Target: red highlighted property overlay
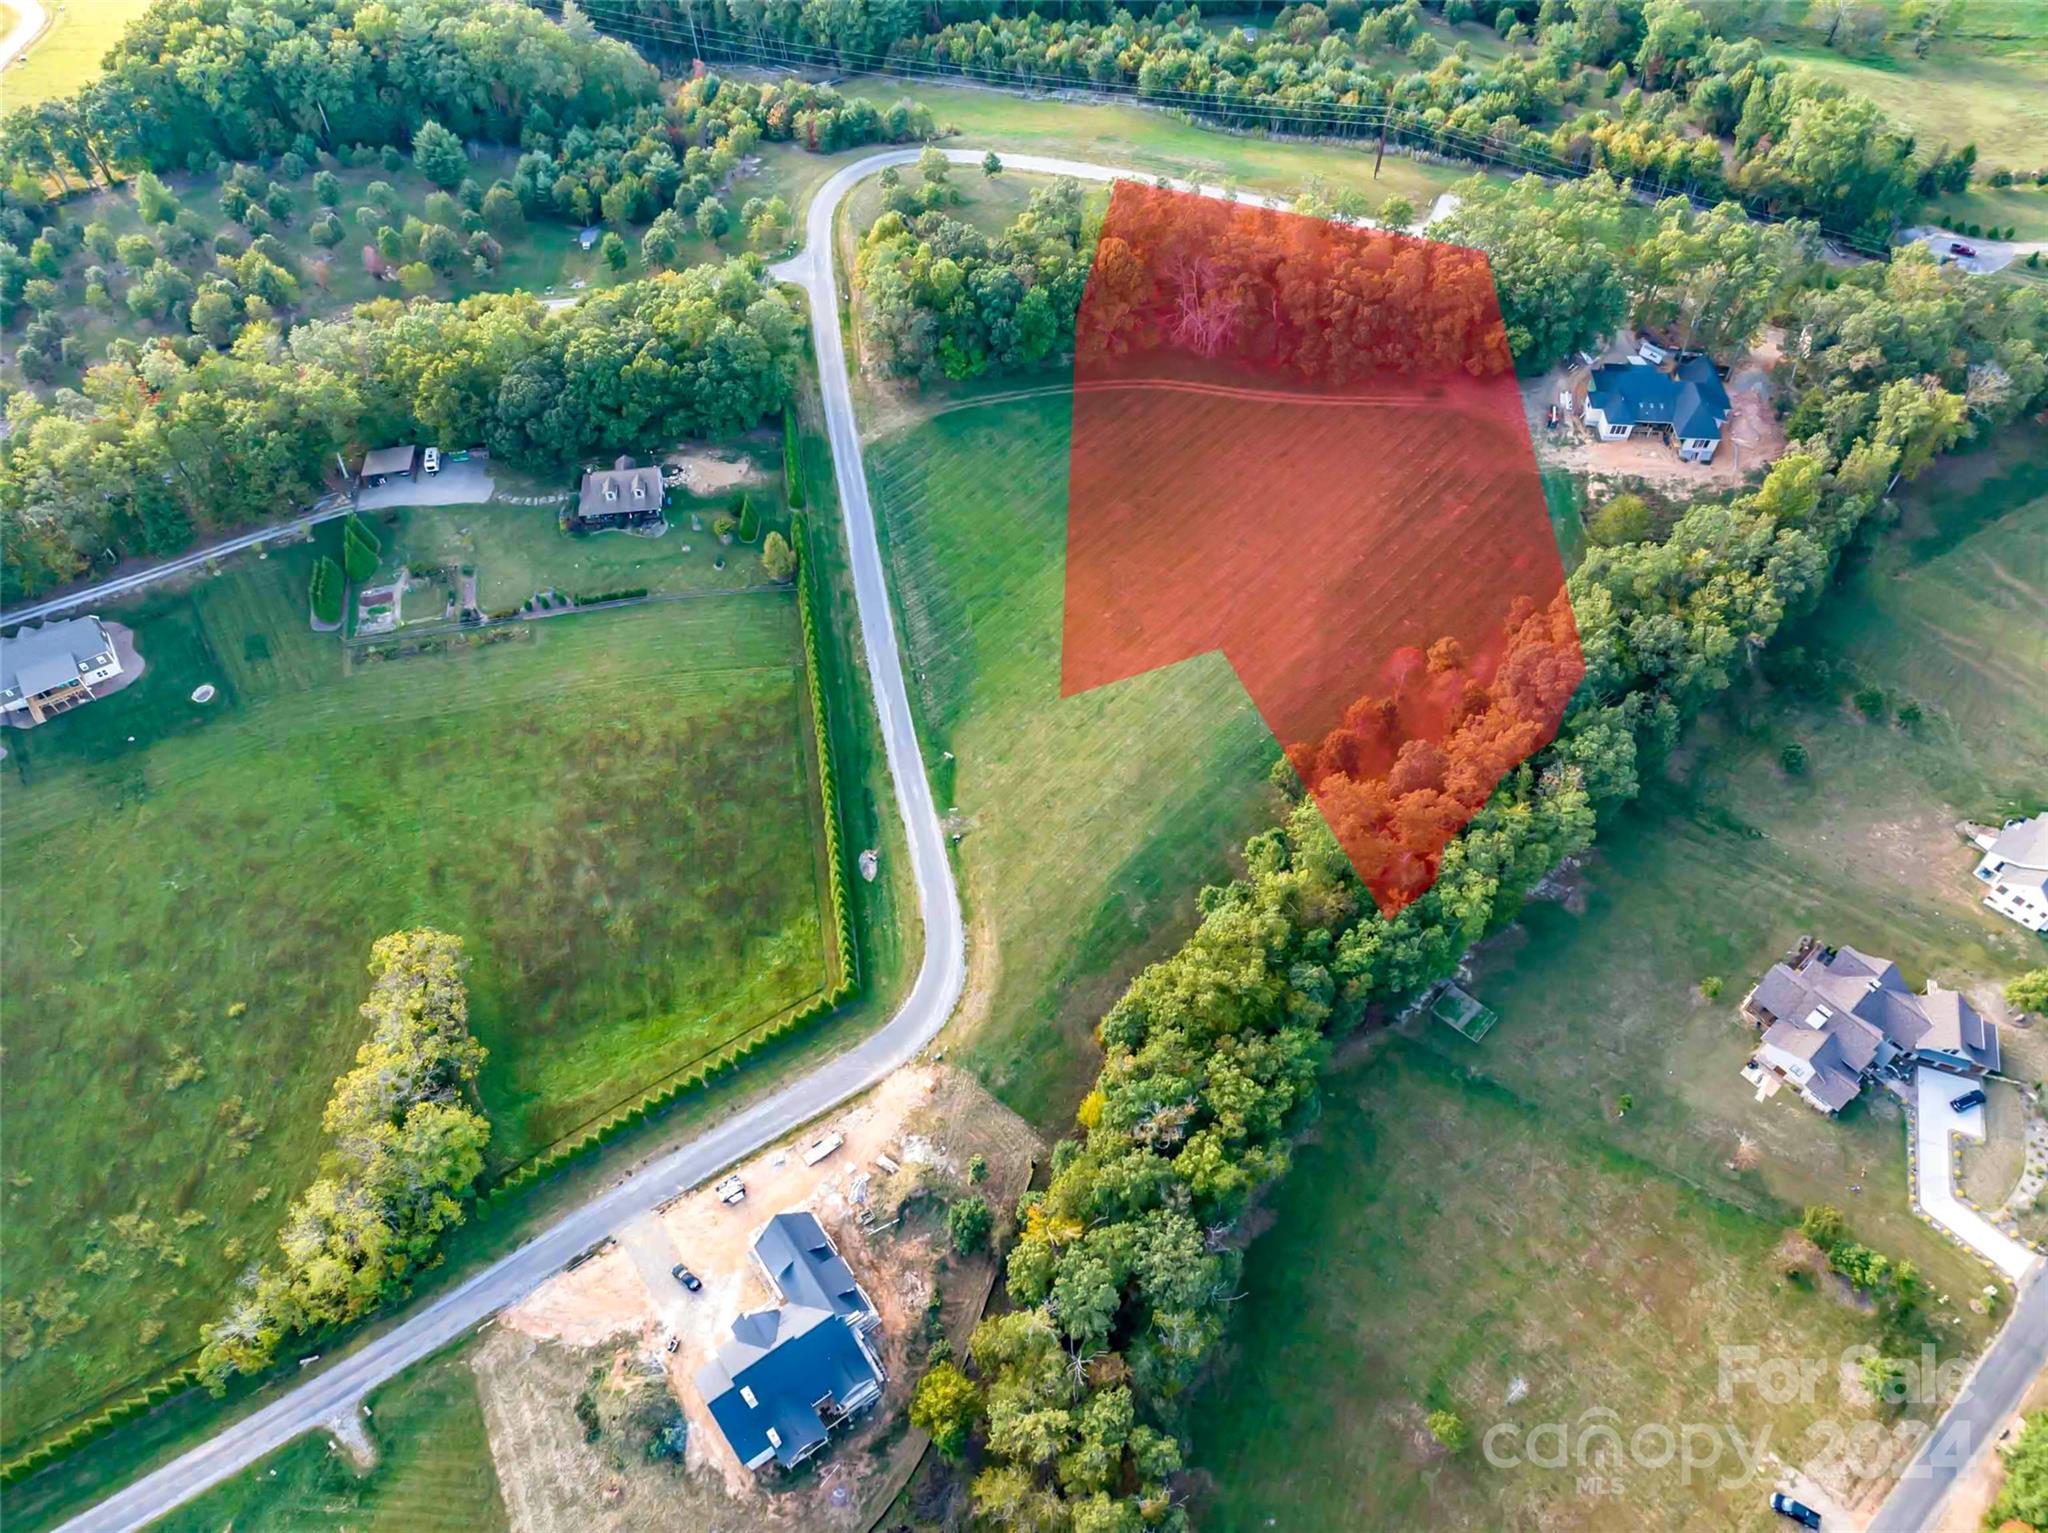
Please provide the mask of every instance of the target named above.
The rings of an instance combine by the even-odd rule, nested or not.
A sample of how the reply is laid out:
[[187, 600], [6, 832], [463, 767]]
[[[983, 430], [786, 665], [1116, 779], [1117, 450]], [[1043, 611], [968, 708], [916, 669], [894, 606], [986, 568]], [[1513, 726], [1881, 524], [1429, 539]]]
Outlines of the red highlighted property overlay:
[[1392, 913], [1428, 889], [1447, 843], [1477, 812], [1501, 777], [1552, 738], [1584, 668], [1488, 267], [1477, 251], [1128, 183], [1116, 185], [1077, 323], [1061, 694], [1066, 696], [1217, 649], [1229, 660], [1384, 913]]

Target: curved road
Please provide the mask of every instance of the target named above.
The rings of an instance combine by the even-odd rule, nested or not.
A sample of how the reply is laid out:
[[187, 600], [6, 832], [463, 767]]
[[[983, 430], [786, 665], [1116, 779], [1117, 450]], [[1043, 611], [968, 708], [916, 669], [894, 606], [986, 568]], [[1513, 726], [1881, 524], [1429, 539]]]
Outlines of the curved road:
[[[685, 1186], [694, 1185], [878, 1082], [913, 1057], [949, 1018], [964, 985], [965, 943], [956, 889], [915, 734], [864, 471], [839, 325], [833, 231], [840, 202], [856, 183], [888, 166], [915, 163], [918, 150], [892, 150], [854, 161], [831, 177], [808, 208], [804, 250], [772, 273], [807, 290], [839, 497], [846, 526], [859, 616], [887, 758], [908, 839], [927, 945], [916, 982], [899, 1013], [865, 1041], [634, 1174], [392, 1329], [192, 1450], [63, 1525], [58, 1533], [131, 1533], [310, 1430], [353, 1411], [366, 1393], [532, 1291], [577, 1254]], [[1957, 1473], [2015, 1404], [2048, 1344], [2048, 1279], [2032, 1284], [1958, 1400], [1877, 1513], [1871, 1532], [1931, 1527]], [[62, 607], [82, 605], [276, 535], [274, 527], [63, 599]], [[1099, 182], [1144, 175], [1115, 167], [1032, 155], [1007, 156], [1005, 168]], [[947, 150], [954, 164], [979, 165], [982, 150]], [[1177, 183], [1209, 197], [1227, 196], [1220, 186]], [[1248, 205], [1285, 207], [1281, 200], [1238, 194]]]
[[[915, 162], [917, 151], [901, 150], [873, 155], [843, 168], [828, 181], [808, 210], [804, 253], [775, 269], [776, 276], [806, 288], [862, 634], [888, 762], [908, 842], [925, 936], [925, 953], [913, 987], [901, 1009], [871, 1037], [682, 1146], [653, 1161], [454, 1289], [422, 1305], [393, 1329], [289, 1389], [269, 1404], [63, 1525], [59, 1533], [131, 1533], [321, 1424], [353, 1410], [367, 1392], [522, 1298], [585, 1249], [685, 1186], [696, 1184], [875, 1084], [911, 1059], [947, 1021], [965, 985], [965, 937], [952, 869], [916, 738], [856, 429], [840, 327], [832, 234], [839, 203], [854, 184], [887, 166]], [[272, 527], [43, 605], [52, 610], [84, 605], [277, 535]], [[1129, 173], [1109, 167], [1019, 155], [1005, 163], [1016, 169], [1101, 181]], [[981, 151], [954, 150], [949, 159], [978, 165]], [[345, 507], [284, 523], [294, 527]], [[33, 607], [7, 616], [16, 621], [39, 613]]]

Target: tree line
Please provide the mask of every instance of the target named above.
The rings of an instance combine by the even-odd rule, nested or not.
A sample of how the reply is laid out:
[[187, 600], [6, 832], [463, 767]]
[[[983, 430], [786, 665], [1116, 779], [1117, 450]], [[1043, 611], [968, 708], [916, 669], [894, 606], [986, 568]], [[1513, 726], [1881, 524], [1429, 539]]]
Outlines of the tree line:
[[257, 1265], [224, 1318], [203, 1329], [198, 1375], [218, 1394], [232, 1375], [260, 1372], [271, 1364], [282, 1341], [348, 1323], [367, 1313], [431, 1259], [440, 1234], [458, 1223], [482, 1165], [491, 1125], [470, 1103], [486, 1052], [470, 1033], [461, 940], [423, 927], [377, 940], [369, 964], [374, 984], [361, 1012], [372, 1028], [353, 1069], [337, 1080], [322, 1121], [333, 1142], [320, 1174], [292, 1204], [278, 1238], [282, 1261]]
[[[1566, 586], [1587, 666], [1556, 740], [1509, 774], [1443, 854], [1434, 885], [1390, 918], [1376, 909], [1321, 812], [1305, 798], [1245, 846], [1243, 876], [1200, 895], [1201, 923], [1179, 951], [1144, 970], [1096, 1026], [1104, 1064], [1077, 1112], [1077, 1132], [1055, 1147], [1049, 1186], [1025, 1195], [1004, 1278], [1013, 1310], [979, 1325], [970, 1348], [974, 1377], [947, 1362], [920, 1381], [917, 1409], [942, 1446], [960, 1455], [979, 1436], [976, 1508], [1000, 1527], [1182, 1530], [1188, 1514], [1171, 1493], [1187, 1393], [1222, 1339], [1240, 1274], [1241, 1219], [1261, 1188], [1287, 1169], [1289, 1137], [1307, 1121], [1331, 1038], [1453, 971], [1470, 944], [1512, 919], [1529, 890], [1559, 859], [1590, 846], [1598, 822], [1636, 797], [1642, 771], [1786, 623], [1818, 602], [1844, 548], [1877, 517], [1892, 472], [1912, 474], [1956, 441], [2043, 405], [2048, 385], [2038, 359], [2048, 323], [2038, 297], [1936, 268], [1924, 254], [1904, 253], [1889, 266], [1852, 271], [1800, 304], [1813, 335], [1807, 398], [1851, 380], [1873, 397], [1853, 428], [1803, 437], [1755, 491], [1688, 509], [1666, 538], [1593, 549]], [[1970, 406], [1967, 380], [1994, 355], [2002, 389]], [[1921, 370], [1943, 322], [1948, 360]], [[1283, 764], [1275, 778], [1298, 796], [1295, 769]]]
[[657, 72], [630, 48], [574, 19], [561, 26], [531, 7], [503, 0], [388, 0], [365, 6], [346, 0], [269, 0], [252, 7], [233, 0], [161, 0], [128, 25], [108, 53], [103, 74], [71, 97], [53, 99], [10, 113], [0, 134], [0, 180], [115, 181], [119, 166], [207, 173], [227, 163], [360, 145], [410, 147], [420, 125], [431, 120], [461, 137], [512, 143], [597, 126], [658, 100]]
[[[1111, 88], [1233, 128], [1375, 136], [1385, 119], [1389, 140], [1449, 154], [1576, 170], [1595, 168], [1712, 197], [1738, 196], [1764, 212], [1818, 218], [1834, 232], [1881, 241], [1927, 195], [1968, 185], [1975, 149], [1923, 148], [1868, 99], [1767, 54], [1759, 40], [1732, 35], [1759, 18], [1756, 6], [1693, 7], [1684, 0], [1511, 0], [1486, 12], [1522, 49], [1482, 62], [1463, 44], [1447, 49], [1425, 29], [1422, 0], [1345, 0], [1285, 7], [1262, 30], [1207, 25], [1196, 5], [1138, 15], [1102, 4], [1011, 13], [990, 5], [759, 6], [736, 0], [678, 6], [675, 0], [643, 0], [632, 9], [675, 30], [701, 20], [707, 50], [745, 54], [759, 37], [833, 58], [844, 68], [895, 67], [1013, 85]], [[1435, 8], [1454, 21], [1474, 18], [1473, 0], [1446, 0]]]
[[0, 596], [13, 601], [54, 588], [109, 558], [177, 552], [203, 533], [275, 517], [318, 498], [336, 456], [397, 439], [482, 444], [511, 463], [552, 468], [691, 435], [729, 433], [775, 417], [789, 399], [799, 346], [796, 318], [751, 257], [619, 285], [556, 313], [528, 294], [481, 295], [456, 304], [376, 300], [341, 319], [303, 323], [286, 336], [274, 324], [247, 327], [227, 352], [205, 351], [193, 362], [162, 344], [112, 343], [107, 361], [87, 370], [79, 395], [49, 404], [18, 393], [8, 402], [10, 431], [0, 449]]

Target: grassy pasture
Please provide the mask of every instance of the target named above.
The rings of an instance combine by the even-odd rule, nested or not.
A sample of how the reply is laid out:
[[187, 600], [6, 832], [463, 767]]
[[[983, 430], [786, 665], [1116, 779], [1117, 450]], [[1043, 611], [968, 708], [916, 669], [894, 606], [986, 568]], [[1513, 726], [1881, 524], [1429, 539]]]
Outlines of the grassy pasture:
[[[1452, 1060], [1400, 1043], [1332, 1074], [1319, 1124], [1273, 1199], [1274, 1231], [1253, 1245], [1225, 1368], [1192, 1410], [1194, 1457], [1216, 1480], [1203, 1525], [1224, 1533], [1273, 1527], [1533, 1528], [1770, 1527], [1769, 1478], [1744, 1479], [1730, 1429], [1798, 1464], [1828, 1449], [1835, 1424], [1882, 1445], [1886, 1426], [1848, 1397], [1831, 1371], [1812, 1397], [1775, 1405], [1750, 1385], [1719, 1399], [1721, 1347], [1756, 1346], [1761, 1357], [1834, 1361], [1849, 1347], [1876, 1339], [1873, 1321], [1830, 1295], [1784, 1281], [1769, 1264], [1783, 1226], [1701, 1192], [1589, 1135], [1560, 1131], [1546, 1109], [1462, 1076]], [[1574, 1448], [1603, 1420], [1626, 1442], [1644, 1425], [1712, 1428], [1718, 1459], [1704, 1470], [1580, 1461], [1545, 1468], [1533, 1427], [1559, 1422]], [[1454, 1459], [1429, 1439], [1423, 1418], [1434, 1409], [1454, 1410], [1472, 1431], [1473, 1445]], [[1451, 1039], [1475, 1058], [1511, 1046], [1512, 1018], [1481, 1046]], [[1502, 1429], [1489, 1463], [1483, 1435]]]
[[0, 78], [0, 98], [7, 109], [34, 104], [53, 96], [70, 94], [99, 76], [103, 59], [127, 25], [146, 10], [151, 0], [44, 0], [50, 19], [48, 29]]
[[1420, 164], [1390, 153], [1377, 183], [1371, 177], [1371, 146], [1356, 151], [1223, 132], [1196, 126], [1151, 109], [1096, 102], [1031, 98], [1009, 92], [858, 77], [841, 87], [847, 94], [867, 96], [883, 108], [904, 96], [928, 106], [942, 129], [954, 128], [960, 136], [957, 147], [994, 147], [997, 151], [1059, 156], [1218, 183], [1234, 181], [1248, 191], [1290, 195], [1300, 190], [1310, 175], [1318, 175], [1333, 189], [1354, 186], [1366, 192], [1373, 206], [1398, 191], [1421, 209], [1470, 170]]
[[1166, 951], [1193, 923], [1195, 890], [1229, 872], [1232, 852], [1271, 809], [1264, 775], [1278, 751], [1222, 657], [1213, 655], [1070, 699], [1058, 696], [1069, 397], [1061, 391], [1006, 402], [962, 403], [868, 447], [867, 467], [896, 592], [918, 715], [938, 804], [962, 833], [956, 849], [976, 960], [960, 1045], [967, 1063], [1008, 1105], [1041, 1126], [1059, 1128], [1094, 1067], [1092, 1024], [1141, 961]]
[[346, 1527], [354, 1533], [498, 1533], [509, 1526], [494, 1468], [474, 1377], [460, 1347], [410, 1369], [369, 1396], [370, 1434], [380, 1455], [373, 1469], [359, 1472], [326, 1433], [314, 1431], [170, 1514], [155, 1526], [162, 1533], [215, 1533], [230, 1528], [289, 1533]]
[[2001, 166], [2030, 172], [2048, 159], [2048, 34], [2028, 37], [1963, 37], [1938, 44], [1926, 59], [1913, 59], [1902, 44], [1897, 55], [1851, 57], [1804, 41], [1777, 45], [1771, 52], [1806, 67], [1821, 78], [1868, 97], [1925, 145], [1976, 143], [1982, 172]]
[[[370, 941], [404, 924], [438, 923], [469, 939], [473, 1025], [492, 1053], [482, 1084], [497, 1166], [524, 1158], [725, 1040], [801, 1003], [824, 985], [821, 895], [793, 596], [785, 592], [724, 595], [517, 626], [509, 643], [345, 668], [338, 644], [312, 635], [303, 616], [308, 547], [299, 547], [103, 615], [134, 627], [148, 670], [131, 688], [28, 734], [9, 730], [0, 809], [8, 883], [4, 943], [10, 1058], [0, 1150], [8, 1171], [6, 1440], [10, 1445], [184, 1352], [242, 1265], [266, 1252], [284, 1204], [318, 1159], [320, 1105], [361, 1039], [355, 1016]], [[202, 680], [220, 688], [211, 705], [188, 701]]]
[[[1763, 1527], [1762, 1487], [1630, 1472], [1622, 1498], [1577, 1487], [1572, 1475], [1441, 1460], [1420, 1429], [1427, 1410], [1458, 1409], [1477, 1436], [1496, 1420], [1583, 1422], [1595, 1406], [1618, 1412], [1624, 1434], [1641, 1422], [1728, 1422], [1799, 1463], [1826, 1445], [1808, 1432], [1821, 1414], [1851, 1427], [1869, 1413], [1827, 1393], [1821, 1412], [1715, 1400], [1716, 1347], [1758, 1344], [1765, 1356], [1832, 1357], [1873, 1328], [1842, 1304], [1787, 1289], [1761, 1259], [1806, 1201], [1840, 1205], [1860, 1239], [1917, 1264], [1936, 1290], [1959, 1300], [1984, 1282], [1983, 1269], [1931, 1235], [1908, 1211], [1902, 1112], [1872, 1092], [1830, 1123], [1784, 1094], [1759, 1104], [1737, 1074], [1755, 1039], [1735, 1011], [1746, 986], [1803, 931], [1897, 957], [1913, 981], [1995, 982], [2039, 961], [2039, 942], [1982, 909], [1953, 820], [2038, 806], [2048, 721], [2047, 482], [2039, 430], [2023, 430], [1987, 451], [1948, 461], [1905, 493], [1901, 527], [1845, 574], [1820, 614], [1785, 637], [1808, 659], [1798, 682], [1746, 685], [1699, 724], [1639, 805], [1608, 827], [1569, 901], [1539, 903], [1479, 953], [1469, 988], [1503, 1018], [1480, 1046], [1430, 1023], [1333, 1076], [1322, 1117], [1274, 1200], [1275, 1224], [1253, 1247], [1230, 1363], [1194, 1413], [1197, 1459], [1218, 1477], [1213, 1527], [1255, 1530], [1282, 1505], [1334, 1527], [1353, 1506], [1388, 1526], [1682, 1526]], [[1926, 712], [1914, 728], [1864, 719], [1842, 692], [1873, 683]], [[1808, 776], [1788, 780], [1775, 765], [1784, 738], [1809, 745]], [[1960, 1345], [1982, 1342], [1985, 1324], [1962, 1310], [1942, 1329]], [[1984, 1155], [1983, 1181], [2009, 1180], [2009, 1166]], [[1507, 1406], [1511, 1377], [1529, 1381], [1529, 1400]], [[1758, 1157], [1753, 1171], [1733, 1167], [1744, 1140]], [[1274, 1379], [1331, 1381], [1298, 1390], [1273, 1388]], [[1698, 988], [1710, 976], [1726, 982], [1713, 1001]]]
[[[1958, 229], [1973, 223], [1982, 228], [2015, 229], [2015, 238], [2022, 241], [2048, 239], [2048, 188], [2029, 183], [2001, 188], [1975, 184], [1966, 194], [1941, 198], [1929, 205], [1923, 218], [1944, 228]], [[2048, 146], [2044, 146], [2044, 158], [2048, 158]]]
[[[417, 507], [365, 515], [383, 543], [378, 571], [367, 584], [390, 579], [402, 565], [415, 577], [468, 565], [477, 572], [479, 605], [488, 612], [515, 607], [550, 586], [569, 596], [640, 588], [667, 594], [705, 594], [765, 582], [760, 549], [768, 530], [789, 531], [776, 482], [768, 477], [748, 488], [763, 528], [756, 542], [721, 545], [712, 528], [718, 516], [739, 516], [740, 490], [700, 497], [672, 488], [668, 506], [669, 531], [655, 539], [614, 531], [565, 538], [558, 525], [559, 505]], [[702, 521], [703, 531], [690, 530], [692, 514]], [[442, 605], [436, 598], [431, 615], [438, 616]]]

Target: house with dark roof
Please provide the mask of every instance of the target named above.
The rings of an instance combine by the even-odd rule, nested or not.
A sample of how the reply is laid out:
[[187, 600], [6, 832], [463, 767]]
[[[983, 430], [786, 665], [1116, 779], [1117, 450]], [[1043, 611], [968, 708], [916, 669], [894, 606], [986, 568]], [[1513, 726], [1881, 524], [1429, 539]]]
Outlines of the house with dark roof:
[[817, 1219], [806, 1211], [777, 1214], [756, 1235], [751, 1254], [780, 1304], [740, 1316], [733, 1325], [733, 1337], [695, 1377], [697, 1389], [736, 1457], [748, 1468], [793, 1467], [826, 1445], [832, 1430], [880, 1398], [886, 1375], [868, 1339], [880, 1320], [873, 1305]]
[[1583, 417], [1601, 441], [1619, 441], [1641, 433], [1662, 435], [1685, 461], [1711, 463], [1723, 435], [1731, 404], [1724, 385], [1710, 359], [1694, 355], [1669, 372], [1640, 358], [1593, 367]]
[[123, 674], [123, 667], [114, 640], [98, 616], [85, 616], [37, 625], [25, 625], [10, 637], [0, 638], [0, 714], [25, 714], [28, 726], [40, 724], [48, 717], [95, 699], [95, 688]]
[[584, 474], [575, 508], [563, 521], [567, 531], [577, 532], [644, 526], [662, 520], [665, 491], [661, 470], [653, 465], [636, 467], [632, 456], [620, 456], [612, 469], [594, 471]]
[[2007, 821], [1999, 832], [1981, 831], [1974, 838], [1983, 852], [1974, 874], [1987, 887], [1982, 903], [2031, 931], [2048, 932], [2048, 812], [2028, 819]]
[[1985, 1019], [1958, 993], [1930, 984], [1925, 994], [1914, 995], [1894, 962], [1847, 947], [1831, 949], [1809, 943], [1765, 975], [1743, 1001], [1742, 1014], [1763, 1032], [1753, 1064], [1784, 1079], [1816, 1110], [1835, 1114], [1858, 1096], [1866, 1080], [1887, 1074], [1904, 1076], [1920, 1065], [1978, 1079], [2001, 1068], [1997, 1028]]

